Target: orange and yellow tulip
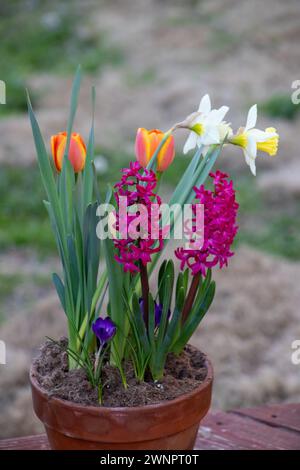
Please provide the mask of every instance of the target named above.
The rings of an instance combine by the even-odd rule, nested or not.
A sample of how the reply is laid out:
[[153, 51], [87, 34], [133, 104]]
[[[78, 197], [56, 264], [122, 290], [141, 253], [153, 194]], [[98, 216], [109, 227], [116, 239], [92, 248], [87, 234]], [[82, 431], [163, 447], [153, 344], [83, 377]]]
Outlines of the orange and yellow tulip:
[[[139, 128], [137, 132], [135, 144], [135, 151], [137, 159], [142, 167], [146, 168], [154, 153], [160, 144], [165, 135], [161, 130], [154, 129], [152, 130], [148, 130], [144, 128]], [[157, 156], [157, 171], [161, 172], [165, 171], [172, 162], [175, 156], [174, 139], [173, 135], [170, 135], [162, 147]]]
[[[82, 171], [85, 165], [86, 153], [86, 147], [84, 142], [80, 134], [76, 133], [72, 133], [71, 135], [69, 151], [69, 159], [73, 167], [75, 173]], [[58, 134], [51, 137], [51, 149], [54, 162], [56, 168], [59, 173], [62, 168], [63, 160], [67, 138], [67, 132], [62, 132]]]

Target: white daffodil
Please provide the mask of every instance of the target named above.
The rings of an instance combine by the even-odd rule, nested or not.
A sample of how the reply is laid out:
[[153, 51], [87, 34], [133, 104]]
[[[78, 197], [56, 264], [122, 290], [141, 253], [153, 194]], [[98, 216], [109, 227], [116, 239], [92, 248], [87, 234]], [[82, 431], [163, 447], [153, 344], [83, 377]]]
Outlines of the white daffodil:
[[207, 94], [201, 99], [199, 107], [197, 112], [191, 114], [179, 127], [184, 127], [189, 128], [191, 132], [184, 146], [183, 152], [186, 153], [197, 146], [209, 146], [213, 144], [219, 144], [222, 140], [222, 131], [224, 131], [227, 125], [228, 131], [230, 130], [229, 125], [223, 121], [224, 118], [229, 109], [226, 105], [218, 109], [211, 109], [211, 104], [209, 95]]
[[250, 167], [252, 173], [256, 176], [256, 165], [255, 163], [258, 150], [265, 152], [272, 156], [277, 154], [279, 136], [275, 128], [271, 127], [267, 128], [263, 131], [255, 128], [257, 117], [257, 105], [253, 105], [249, 110], [247, 118], [246, 126], [239, 129], [237, 133], [229, 138], [229, 140], [232, 144], [240, 146], [243, 150], [246, 162]]

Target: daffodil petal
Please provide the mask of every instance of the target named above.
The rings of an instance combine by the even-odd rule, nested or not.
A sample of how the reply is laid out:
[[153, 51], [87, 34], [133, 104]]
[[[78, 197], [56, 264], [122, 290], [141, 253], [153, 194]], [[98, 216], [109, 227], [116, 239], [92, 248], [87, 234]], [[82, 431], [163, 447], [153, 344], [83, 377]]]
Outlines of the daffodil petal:
[[257, 149], [256, 140], [253, 136], [248, 133], [247, 136], [248, 137], [247, 141], [247, 145], [246, 150], [249, 155], [251, 159], [256, 158], [257, 154]]
[[256, 124], [257, 118], [257, 106], [255, 103], [249, 110], [246, 123], [245, 130], [246, 131], [253, 128]]
[[224, 141], [225, 138], [229, 139], [233, 134], [232, 128], [229, 126], [231, 125], [225, 122], [222, 122], [218, 127], [219, 130], [220, 142]]
[[250, 165], [250, 157], [246, 150], [244, 148], [243, 151], [246, 163], [248, 164], [246, 165]]
[[256, 141], [257, 142], [263, 142], [269, 139], [269, 138], [276, 137], [278, 134], [275, 132], [268, 132], [257, 129], [252, 129], [247, 133], [250, 134]]
[[253, 175], [256, 176], [256, 166], [255, 159], [250, 159], [250, 164], [249, 162], [250, 169]]
[[222, 122], [225, 116], [229, 110], [229, 107], [227, 106], [223, 106], [216, 110], [216, 115], [215, 117], [218, 122], [218, 124]]
[[188, 153], [191, 149], [195, 148], [197, 144], [197, 134], [193, 132], [191, 132], [185, 143], [183, 150], [184, 155], [185, 154]]
[[256, 171], [255, 158], [251, 158], [246, 149], [243, 149], [243, 151], [246, 163], [250, 168], [251, 171], [254, 176], [256, 176]]
[[220, 141], [220, 136], [219, 132], [218, 127], [214, 126], [208, 126], [202, 139], [201, 140], [203, 145], [207, 145], [218, 144]]
[[208, 114], [211, 110], [211, 103], [210, 98], [208, 94], [207, 94], [202, 97], [202, 98], [199, 105], [198, 112], [200, 112], [204, 114]]

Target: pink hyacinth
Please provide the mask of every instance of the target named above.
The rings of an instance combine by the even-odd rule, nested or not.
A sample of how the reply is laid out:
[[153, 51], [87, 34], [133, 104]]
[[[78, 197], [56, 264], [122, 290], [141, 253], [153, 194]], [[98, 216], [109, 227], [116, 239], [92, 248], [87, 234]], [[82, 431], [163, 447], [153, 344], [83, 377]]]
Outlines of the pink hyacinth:
[[[200, 249], [193, 249], [197, 242], [191, 239], [190, 243], [191, 249], [179, 248], [175, 251], [177, 258], [181, 260], [180, 268], [183, 269], [186, 265], [191, 269], [193, 275], [200, 273], [205, 277], [207, 268], [210, 268], [219, 264], [219, 267], [227, 266], [228, 260], [234, 254], [230, 249], [238, 230], [236, 222], [237, 212], [239, 206], [235, 198], [235, 191], [233, 188], [233, 182], [228, 180], [228, 175], [218, 170], [215, 174], [211, 173], [210, 176], [213, 179], [214, 191], [206, 190], [203, 184], [200, 188], [195, 187], [194, 191], [198, 202], [204, 205], [204, 231], [203, 244]], [[190, 232], [191, 236], [194, 231], [193, 223]], [[195, 207], [193, 207], [193, 213], [195, 216]], [[195, 222], [194, 217], [192, 222]]]
[[[118, 255], [115, 256], [116, 260], [123, 265], [124, 271], [129, 271], [135, 273], [140, 271], [139, 265], [140, 261], [145, 267], [151, 260], [151, 255], [162, 249], [164, 231], [160, 227], [157, 231], [158, 238], [152, 238], [151, 227], [151, 221], [152, 207], [155, 203], [159, 208], [162, 199], [154, 192], [157, 182], [155, 173], [151, 170], [143, 169], [138, 162], [130, 162], [129, 168], [122, 169], [122, 180], [115, 185], [116, 191], [115, 196], [117, 203], [116, 220], [115, 227], [118, 232], [122, 234], [125, 229], [127, 236], [114, 239], [114, 244], [118, 251]], [[146, 220], [142, 219], [141, 228], [143, 231], [143, 236], [138, 238], [134, 238], [130, 231], [130, 226], [139, 215], [136, 211], [130, 212], [130, 206], [134, 207], [137, 204], [142, 204], [146, 213]], [[127, 212], [124, 218], [120, 214], [120, 196], [127, 197]]]

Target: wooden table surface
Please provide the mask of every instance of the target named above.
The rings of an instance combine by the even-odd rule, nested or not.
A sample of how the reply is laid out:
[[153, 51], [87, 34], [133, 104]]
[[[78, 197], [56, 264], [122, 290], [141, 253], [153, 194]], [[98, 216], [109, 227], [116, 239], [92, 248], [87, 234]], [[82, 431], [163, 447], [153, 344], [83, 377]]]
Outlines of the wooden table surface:
[[[198, 434], [195, 449], [200, 450], [256, 450], [260, 449], [267, 450], [300, 450], [300, 403], [298, 404], [273, 405], [255, 408], [245, 408], [233, 410], [227, 412], [217, 411], [211, 411], [201, 424]], [[0, 440], [0, 450], [48, 450], [49, 447], [46, 435], [40, 435]]]

